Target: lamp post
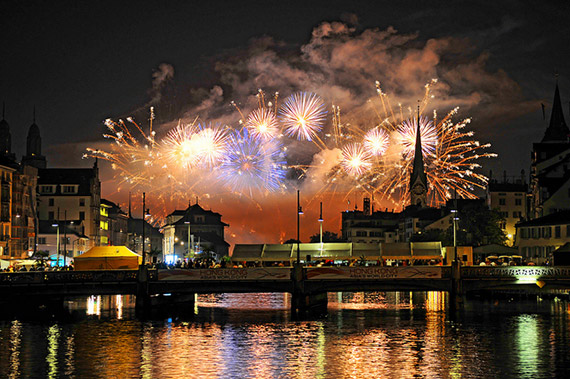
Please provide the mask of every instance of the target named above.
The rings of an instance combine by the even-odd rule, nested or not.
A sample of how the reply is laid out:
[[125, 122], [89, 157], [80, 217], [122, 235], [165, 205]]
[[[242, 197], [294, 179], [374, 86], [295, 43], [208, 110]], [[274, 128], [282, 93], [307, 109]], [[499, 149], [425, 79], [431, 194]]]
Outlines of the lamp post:
[[64, 263], [64, 267], [66, 266], [67, 260], [67, 232], [66, 234], [67, 228], [67, 214], [66, 216], [67, 211], [65, 209], [64, 211]]
[[318, 220], [320, 225], [320, 240], [321, 248], [322, 250], [323, 238], [323, 228], [322, 230], [323, 224], [322, 207], [322, 202], [320, 202], [320, 215]]
[[297, 254], [296, 261], [297, 265], [300, 265], [300, 215], [303, 214], [302, 208], [300, 205], [300, 192], [301, 191], [297, 190]]
[[59, 243], [60, 245], [59, 236], [59, 224], [56, 222], [52, 224], [52, 227], [56, 227], [56, 244], [57, 258], [56, 265], [59, 266], [59, 255], [60, 257], [59, 250]]
[[145, 218], [146, 214], [145, 205], [146, 207], [145, 198], [145, 194], [143, 191], [143, 195], [142, 202], [143, 200], [142, 221], [142, 265], [144, 266], [146, 263], [145, 242]]
[[193, 258], [193, 252], [191, 252], [191, 248], [193, 251], [193, 246], [191, 246], [190, 233], [190, 221], [184, 221], [184, 225], [185, 223], [187, 226], [187, 245], [188, 253], [189, 257]]

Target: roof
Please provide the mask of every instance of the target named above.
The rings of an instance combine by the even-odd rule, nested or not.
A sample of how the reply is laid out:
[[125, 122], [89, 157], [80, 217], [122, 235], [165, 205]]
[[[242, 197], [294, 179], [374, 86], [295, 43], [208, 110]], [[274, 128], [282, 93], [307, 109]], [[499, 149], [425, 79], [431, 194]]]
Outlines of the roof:
[[[51, 168], [49, 169], [38, 169], [38, 185], [54, 185], [63, 184], [78, 185], [78, 192], [69, 195], [76, 196], [91, 196], [91, 181], [97, 179], [98, 179], [98, 170], [93, 168]], [[60, 186], [57, 185], [56, 192], [49, 195], [62, 195]]]
[[541, 226], [546, 226], [557, 225], [570, 224], [570, 210], [566, 210], [547, 215], [542, 217], [527, 221], [519, 222], [514, 226], [518, 228], [520, 227]]
[[92, 248], [86, 252], [74, 258], [76, 259], [103, 258], [101, 257], [110, 258], [138, 257], [139, 255], [129, 249], [125, 246], [97, 246]]
[[526, 193], [528, 187], [526, 183], [511, 183], [491, 181], [488, 186], [489, 188], [489, 192], [521, 192]]
[[570, 131], [565, 121], [562, 108], [559, 90], [558, 83], [556, 83], [555, 92], [552, 106], [552, 110], [549, 125], [546, 130], [543, 138], [540, 142], [551, 142], [568, 141], [568, 137], [570, 133]]

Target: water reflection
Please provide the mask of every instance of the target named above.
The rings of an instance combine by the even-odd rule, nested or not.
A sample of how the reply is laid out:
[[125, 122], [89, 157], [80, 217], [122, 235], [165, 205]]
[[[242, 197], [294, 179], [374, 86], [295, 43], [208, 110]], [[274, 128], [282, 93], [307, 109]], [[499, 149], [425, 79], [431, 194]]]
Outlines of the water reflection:
[[329, 313], [327, 317], [308, 321], [291, 321], [289, 313], [290, 296], [283, 294], [254, 294], [198, 295], [195, 307], [185, 312], [143, 321], [134, 318], [134, 297], [103, 296], [69, 301], [69, 311], [76, 316], [72, 320], [0, 321], [0, 354], [10, 359], [0, 360], [0, 377], [143, 377], [268, 378], [273, 377], [308, 378], [341, 377], [375, 378], [382, 377], [533, 377], [559, 373], [570, 364], [568, 339], [569, 309], [566, 301], [519, 302], [507, 301], [489, 302], [473, 300], [467, 302], [465, 310], [451, 319], [446, 307], [447, 295], [439, 292], [417, 293], [329, 293]]

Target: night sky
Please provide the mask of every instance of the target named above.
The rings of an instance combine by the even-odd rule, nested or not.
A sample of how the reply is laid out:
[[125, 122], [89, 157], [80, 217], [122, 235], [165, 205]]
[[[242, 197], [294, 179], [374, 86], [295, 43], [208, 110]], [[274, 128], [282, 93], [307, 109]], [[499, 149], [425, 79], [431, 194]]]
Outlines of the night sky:
[[[423, 94], [423, 85], [436, 76], [439, 80], [433, 107], [442, 113], [460, 105], [459, 118], [473, 117], [470, 127], [482, 143], [490, 142], [500, 158], [483, 161], [483, 173], [508, 171], [508, 175], [519, 175], [521, 169], [529, 170], [531, 144], [541, 139], [547, 123], [542, 120], [541, 102], [545, 104], [548, 118], [557, 74], [567, 122], [570, 93], [570, 42], [569, 3], [501, 1], [478, 2], [356, 1], [308, 1], [303, 5], [288, 1], [200, 1], [139, 1], [135, 2], [99, 1], [3, 1], [0, 6], [0, 99], [6, 103], [6, 118], [12, 130], [12, 150], [21, 158], [34, 106], [49, 167], [90, 166], [92, 161], [80, 159], [86, 147], [103, 143], [104, 119], [133, 115], [144, 123], [150, 104], [156, 107], [158, 131], [179, 118], [197, 117], [232, 122], [229, 104], [233, 99], [247, 108], [248, 98], [261, 88], [286, 94], [301, 89], [317, 92], [327, 103], [342, 104], [355, 123], [360, 116], [358, 104], [375, 95], [374, 80], [380, 80], [383, 90], [395, 99], [411, 106]], [[301, 70], [308, 60], [312, 65], [305, 79], [290, 67]], [[107, 182], [113, 174], [103, 166], [102, 178]], [[279, 69], [263, 69], [268, 62]], [[103, 195], [114, 193], [103, 185]]]

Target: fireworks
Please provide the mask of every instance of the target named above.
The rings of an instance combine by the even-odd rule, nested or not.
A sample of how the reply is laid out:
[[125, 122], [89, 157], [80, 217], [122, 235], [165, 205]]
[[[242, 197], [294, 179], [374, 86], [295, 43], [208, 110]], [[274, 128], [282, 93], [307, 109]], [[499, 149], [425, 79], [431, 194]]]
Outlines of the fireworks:
[[348, 174], [354, 176], [358, 176], [363, 174], [369, 170], [372, 165], [368, 151], [364, 149], [362, 145], [356, 143], [352, 143], [345, 146], [342, 151], [343, 161], [342, 159], [341, 164]]
[[220, 170], [222, 179], [236, 192], [251, 194], [255, 188], [262, 188], [268, 191], [276, 191], [282, 185], [286, 170], [286, 164], [282, 150], [280, 145], [272, 141], [264, 141], [249, 135], [246, 129], [242, 132], [235, 131], [229, 139], [228, 148], [228, 153], [221, 164]]
[[[266, 103], [263, 90], [257, 92], [258, 105], [246, 117], [238, 106], [232, 102], [241, 117], [236, 127], [194, 121], [187, 124], [180, 123], [165, 134], [164, 138], [157, 143], [152, 126], [153, 112], [150, 117], [151, 125], [148, 135], [134, 120], [105, 121], [110, 132], [104, 136], [115, 142], [109, 151], [88, 149], [87, 155], [109, 160], [122, 181], [165, 199], [217, 193], [245, 195], [253, 200], [254, 192], [263, 195], [287, 190], [289, 184], [286, 179], [288, 171], [295, 170], [295, 180], [313, 168], [321, 173], [316, 177], [311, 174], [311, 184], [320, 179], [322, 188], [335, 187], [335, 192], [349, 193], [356, 189], [379, 201], [389, 201], [397, 208], [403, 208], [409, 200], [409, 181], [414, 155], [418, 117], [410, 108], [405, 116], [402, 106], [395, 112], [387, 96], [376, 83], [380, 104], [375, 110], [379, 120], [376, 125], [355, 127], [341, 122], [340, 108], [333, 105], [331, 134], [322, 133], [327, 113], [323, 101], [314, 93], [299, 92], [292, 95], [278, 108], [276, 92], [273, 103]], [[455, 123], [450, 120], [458, 112], [455, 108], [439, 121], [434, 110], [432, 118], [422, 114], [419, 118], [423, 155], [428, 181], [428, 203], [433, 206], [441, 205], [455, 193], [462, 198], [475, 198], [475, 188], [484, 188], [488, 178], [477, 173], [479, 159], [497, 156], [483, 151], [490, 146], [472, 140], [473, 133], [465, 130], [470, 118]], [[304, 141], [311, 141], [316, 148], [314, 163], [301, 162], [287, 146], [297, 140], [296, 146], [303, 146]], [[430, 97], [428, 84], [417, 114], [426, 110]], [[296, 164], [288, 164], [288, 159]]]
[[381, 156], [385, 152], [388, 147], [389, 143], [389, 137], [387, 133], [382, 129], [375, 127], [369, 131], [365, 134], [363, 143], [366, 150], [370, 152], [371, 155], [376, 156]]
[[305, 140], [310, 141], [317, 137], [317, 133], [319, 133], [326, 118], [326, 113], [324, 102], [316, 95], [312, 93], [300, 92], [290, 96], [281, 107], [279, 112], [280, 120], [285, 128], [285, 133], [289, 136], [295, 137], [300, 140]]
[[[417, 118], [404, 120], [398, 127], [399, 137], [403, 150], [403, 154], [413, 159], [413, 154], [414, 154], [417, 131]], [[427, 119], [427, 117], [420, 117], [420, 129], [422, 152], [424, 158], [425, 158], [434, 153], [438, 139], [437, 136], [437, 132], [432, 121]]]
[[245, 125], [251, 135], [254, 137], [265, 139], [271, 139], [277, 137], [279, 133], [279, 125], [276, 117], [272, 110], [265, 108], [260, 108], [251, 112], [248, 117]]

